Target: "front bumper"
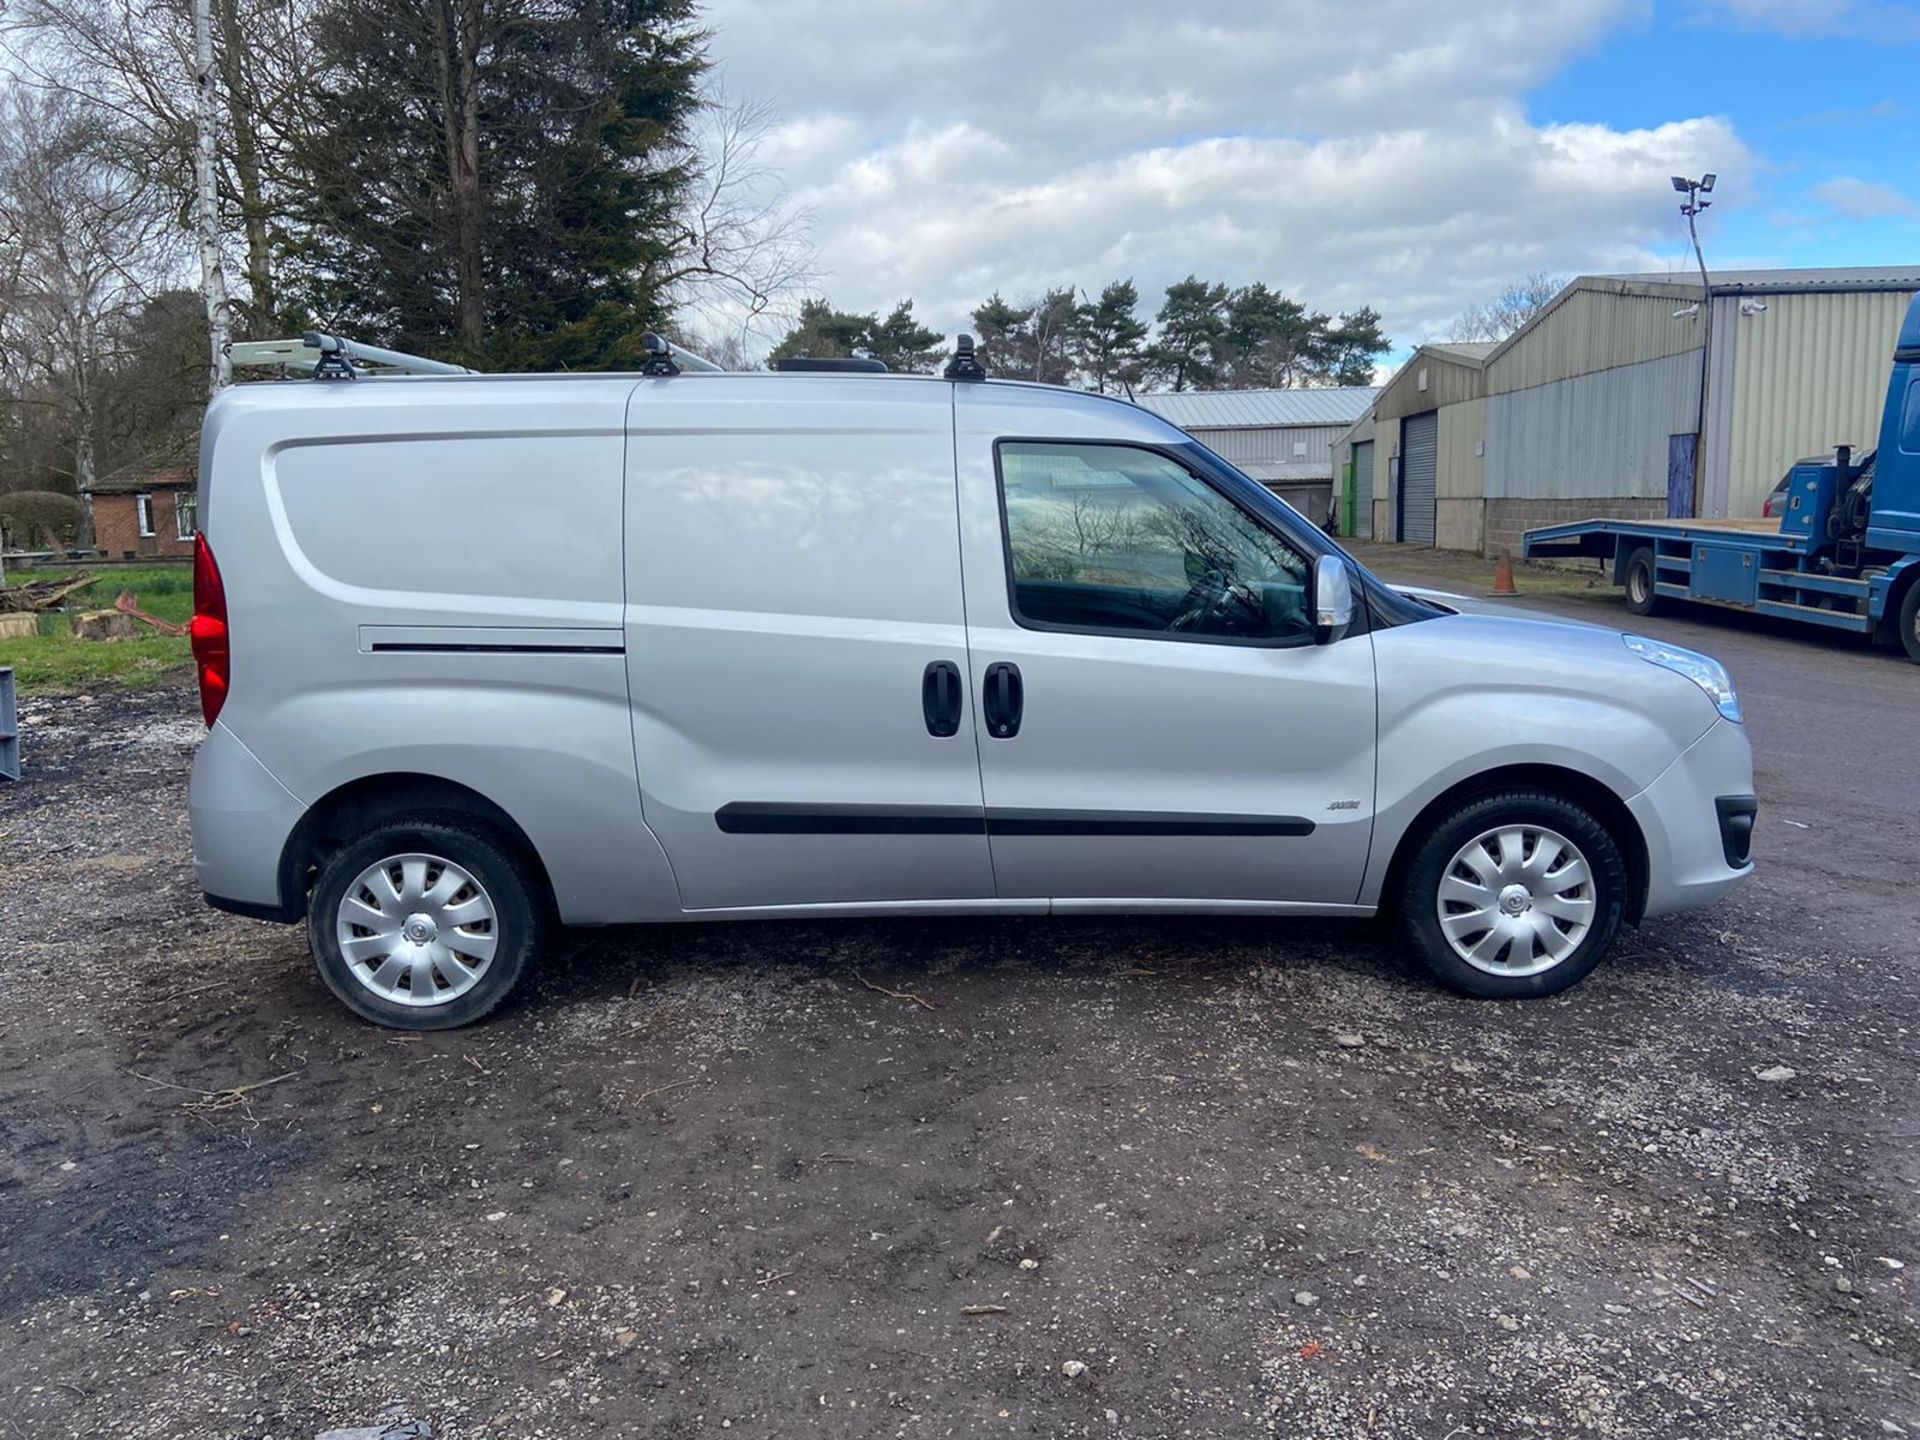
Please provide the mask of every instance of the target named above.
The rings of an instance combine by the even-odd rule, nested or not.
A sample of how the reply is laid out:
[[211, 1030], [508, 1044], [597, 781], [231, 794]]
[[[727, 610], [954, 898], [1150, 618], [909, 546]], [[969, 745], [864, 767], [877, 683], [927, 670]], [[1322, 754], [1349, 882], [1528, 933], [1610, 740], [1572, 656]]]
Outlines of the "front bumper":
[[201, 888], [215, 907], [256, 918], [290, 919], [281, 882], [285, 846], [306, 809], [224, 725], [216, 723], [198, 748], [188, 791], [194, 867]]
[[1648, 887], [1643, 916], [1650, 917], [1697, 908], [1723, 897], [1754, 871], [1749, 847], [1755, 810], [1751, 749], [1744, 726], [1720, 719], [1645, 790], [1627, 802], [1647, 843]]

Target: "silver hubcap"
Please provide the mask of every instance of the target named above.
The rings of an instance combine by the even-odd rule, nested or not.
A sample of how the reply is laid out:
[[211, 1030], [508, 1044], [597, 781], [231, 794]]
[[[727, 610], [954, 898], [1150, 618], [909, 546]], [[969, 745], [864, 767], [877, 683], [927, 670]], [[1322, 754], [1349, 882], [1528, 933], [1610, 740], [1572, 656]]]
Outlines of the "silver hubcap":
[[1552, 968], [1574, 951], [1592, 928], [1596, 907], [1593, 876], [1585, 857], [1572, 842], [1554, 831], [1531, 825], [1506, 826], [1488, 830], [1460, 848], [1443, 873], [1436, 904], [1441, 930], [1456, 955], [1477, 969], [1494, 975], [1531, 976]]
[[442, 1005], [469, 991], [486, 973], [496, 949], [496, 912], [490, 897], [471, 874], [444, 858], [418, 853], [392, 856], [366, 868], [346, 889], [336, 913], [337, 940], [350, 972], [359, 983], [386, 1001], [411, 1006]]

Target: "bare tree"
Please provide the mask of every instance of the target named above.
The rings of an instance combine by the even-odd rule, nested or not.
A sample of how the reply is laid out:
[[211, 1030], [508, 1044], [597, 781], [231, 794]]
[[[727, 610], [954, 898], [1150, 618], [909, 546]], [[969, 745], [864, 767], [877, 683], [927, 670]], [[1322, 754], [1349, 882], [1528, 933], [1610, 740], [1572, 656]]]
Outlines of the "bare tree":
[[120, 352], [125, 325], [142, 304], [154, 278], [167, 270], [177, 238], [152, 186], [112, 161], [115, 139], [76, 101], [63, 93], [35, 93], [17, 88], [0, 94], [0, 235], [6, 235], [4, 273], [8, 289], [0, 304], [0, 363], [4, 363], [9, 407], [46, 407], [56, 419], [69, 447], [67, 462], [57, 468], [82, 496], [81, 545], [92, 544], [91, 503], [103, 373]]
[[[310, 104], [317, 69], [309, 33], [316, 0], [14, 0], [2, 23], [16, 43], [14, 59], [26, 83], [36, 88], [72, 94], [111, 118], [115, 137], [126, 150], [126, 163], [172, 191], [184, 226], [199, 200], [195, 121], [203, 98], [213, 105], [223, 142], [215, 153], [214, 175], [223, 231], [240, 235], [244, 243], [247, 310], [256, 329], [269, 325], [281, 302], [275, 259], [287, 193], [297, 182], [290, 169], [293, 131]], [[211, 38], [210, 84], [200, 85], [194, 20], [204, 4]]]
[[693, 177], [681, 213], [673, 267], [659, 278], [674, 308], [690, 311], [705, 330], [736, 332], [742, 339], [783, 315], [782, 302], [799, 295], [817, 279], [811, 240], [812, 216], [794, 203], [780, 178], [761, 156], [778, 118], [773, 110], [760, 102], [732, 102], [720, 86], [711, 89], [684, 161]]
[[1565, 276], [1539, 271], [1512, 284], [1490, 299], [1467, 309], [1452, 322], [1447, 338], [1456, 342], [1503, 341], [1519, 330], [1536, 314], [1545, 309], [1569, 283]]

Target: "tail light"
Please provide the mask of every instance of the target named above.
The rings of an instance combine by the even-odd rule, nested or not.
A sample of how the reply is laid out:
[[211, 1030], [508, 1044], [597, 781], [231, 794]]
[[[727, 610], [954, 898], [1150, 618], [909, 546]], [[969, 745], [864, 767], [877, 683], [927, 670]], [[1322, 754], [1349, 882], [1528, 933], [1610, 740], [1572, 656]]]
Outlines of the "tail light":
[[228, 692], [230, 677], [230, 656], [227, 611], [223, 585], [215, 558], [204, 533], [196, 534], [194, 558], [194, 612], [190, 627], [191, 647], [196, 663], [204, 719], [209, 729], [215, 723]]

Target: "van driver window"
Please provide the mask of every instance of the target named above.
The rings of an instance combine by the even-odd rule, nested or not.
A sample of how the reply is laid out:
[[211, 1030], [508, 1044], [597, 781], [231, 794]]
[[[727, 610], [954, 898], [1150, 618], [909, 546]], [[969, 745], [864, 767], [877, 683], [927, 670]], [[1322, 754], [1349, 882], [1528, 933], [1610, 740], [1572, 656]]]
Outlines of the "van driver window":
[[997, 448], [1017, 621], [1029, 627], [1129, 633], [1168, 639], [1235, 640], [1273, 645], [1309, 644], [1314, 636], [1306, 602], [1308, 561], [1224, 496], [1165, 455], [1128, 446], [1005, 441]]

